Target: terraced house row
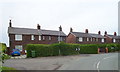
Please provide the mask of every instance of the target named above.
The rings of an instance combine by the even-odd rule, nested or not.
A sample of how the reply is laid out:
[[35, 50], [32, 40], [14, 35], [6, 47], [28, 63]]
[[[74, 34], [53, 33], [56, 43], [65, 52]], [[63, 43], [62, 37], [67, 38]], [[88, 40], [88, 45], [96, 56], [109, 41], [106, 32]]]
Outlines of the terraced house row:
[[118, 37], [116, 32], [114, 32], [114, 35], [111, 35], [107, 34], [107, 33], [106, 31], [104, 36], [100, 34], [102, 33], [99, 30], [98, 34], [89, 33], [88, 29], [85, 30], [85, 32], [73, 32], [73, 30], [74, 29], [70, 28], [70, 32], [67, 36], [62, 30], [62, 27], [60, 26], [58, 31], [54, 30], [49, 30], [41, 29], [41, 26], [38, 24], [36, 29], [25, 28], [13, 27], [12, 28], [12, 23], [10, 19], [8, 30], [9, 42], [9, 53], [11, 53], [13, 49], [18, 48], [16, 49], [20, 49], [21, 53], [24, 54], [25, 54], [25, 48], [26, 44], [49, 44], [58, 43], [62, 41], [68, 43], [72, 43], [87, 44], [94, 44], [99, 43], [97, 44], [101, 43], [99, 44], [104, 43], [120, 43], [120, 37], [119, 35]]

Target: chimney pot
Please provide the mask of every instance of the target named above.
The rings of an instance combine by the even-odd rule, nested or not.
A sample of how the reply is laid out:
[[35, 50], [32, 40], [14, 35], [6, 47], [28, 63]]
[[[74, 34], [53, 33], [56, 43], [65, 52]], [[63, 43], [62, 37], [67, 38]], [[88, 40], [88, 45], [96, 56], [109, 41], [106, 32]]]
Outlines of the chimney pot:
[[37, 25], [37, 29], [40, 29], [40, 25], [38, 23]]
[[74, 29], [70, 28], [70, 32], [73, 32], [73, 30]]
[[85, 33], [88, 33], [88, 29], [87, 30], [86, 28]]
[[62, 31], [62, 28], [60, 24], [59, 31]]
[[12, 23], [10, 19], [9, 22], [9, 27], [12, 27]]
[[118, 33], [114, 32], [114, 36], [118, 35], [116, 34]]
[[105, 35], [107, 35], [107, 31], [105, 31]]
[[101, 33], [101, 31], [98, 31], [99, 36]]

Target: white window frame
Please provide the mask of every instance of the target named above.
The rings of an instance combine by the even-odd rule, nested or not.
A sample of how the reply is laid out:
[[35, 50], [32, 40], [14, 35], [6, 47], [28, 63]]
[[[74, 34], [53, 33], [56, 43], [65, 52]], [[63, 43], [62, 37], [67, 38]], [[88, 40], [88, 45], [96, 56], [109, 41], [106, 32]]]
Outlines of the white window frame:
[[39, 35], [39, 40], [42, 40], [41, 35]]
[[81, 42], [83, 42], [83, 38], [81, 37], [79, 37], [78, 41]]
[[91, 39], [90, 37], [91, 43], [93, 41], [92, 37]]
[[31, 35], [31, 40], [35, 40], [35, 39], [34, 35]]
[[101, 42], [104, 42], [104, 38], [102, 38]]
[[51, 36], [49, 36], [49, 40], [51, 40]]
[[45, 36], [42, 36], [42, 40], [45, 40]]
[[116, 39], [113, 39], [114, 44], [116, 41]]
[[60, 37], [59, 36], [57, 37], [58, 41], [60, 41]]
[[23, 49], [23, 46], [21, 45], [15, 45], [15, 49], [19, 49], [22, 53]]
[[96, 38], [97, 43], [98, 42], [98, 38]]
[[60, 41], [63, 41], [63, 39], [64, 38], [60, 37]]
[[22, 35], [18, 34], [15, 35], [15, 40], [18, 41], [22, 41]]
[[87, 38], [87, 41], [89, 41], [89, 38]]

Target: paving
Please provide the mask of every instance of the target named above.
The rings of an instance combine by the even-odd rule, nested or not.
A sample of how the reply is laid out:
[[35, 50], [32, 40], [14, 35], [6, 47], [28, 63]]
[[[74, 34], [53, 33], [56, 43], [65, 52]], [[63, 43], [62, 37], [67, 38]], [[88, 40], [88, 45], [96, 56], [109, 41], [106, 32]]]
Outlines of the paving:
[[19, 56], [13, 56], [15, 57], [11, 56], [11, 59], [22, 59], [28, 57], [25, 55], [21, 55]]

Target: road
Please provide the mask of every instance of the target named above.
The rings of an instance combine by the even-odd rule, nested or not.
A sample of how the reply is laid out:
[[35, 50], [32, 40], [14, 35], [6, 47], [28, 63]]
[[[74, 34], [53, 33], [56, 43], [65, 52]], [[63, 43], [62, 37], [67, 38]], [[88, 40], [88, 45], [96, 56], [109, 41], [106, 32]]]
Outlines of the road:
[[21, 59], [17, 58], [17, 59], [15, 58], [4, 61], [6, 62], [2, 65], [5, 66], [12, 67], [17, 69], [18, 70], [97, 70], [99, 72], [99, 70], [118, 70], [118, 53], [105, 53], [103, 54], [82, 54], [78, 55], [66, 56], [60, 56], [46, 57], [30, 58]]
[[99, 70], [114, 70], [118, 70], [118, 53], [109, 53], [105, 54], [99, 54], [87, 57], [81, 57], [77, 59], [74, 61], [73, 61], [70, 63], [65, 64], [61, 66], [58, 70], [98, 70], [98, 71], [99, 72]]

